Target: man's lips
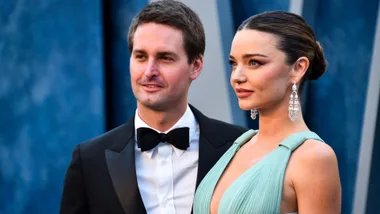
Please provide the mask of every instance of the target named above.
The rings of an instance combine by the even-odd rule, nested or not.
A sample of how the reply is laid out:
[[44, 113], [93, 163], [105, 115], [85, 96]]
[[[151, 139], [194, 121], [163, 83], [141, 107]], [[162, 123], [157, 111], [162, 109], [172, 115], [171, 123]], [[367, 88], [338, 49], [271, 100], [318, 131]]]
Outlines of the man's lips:
[[153, 83], [150, 83], [146, 84], [141, 84], [143, 89], [148, 92], [154, 92], [158, 91], [162, 88], [164, 88], [161, 85]]

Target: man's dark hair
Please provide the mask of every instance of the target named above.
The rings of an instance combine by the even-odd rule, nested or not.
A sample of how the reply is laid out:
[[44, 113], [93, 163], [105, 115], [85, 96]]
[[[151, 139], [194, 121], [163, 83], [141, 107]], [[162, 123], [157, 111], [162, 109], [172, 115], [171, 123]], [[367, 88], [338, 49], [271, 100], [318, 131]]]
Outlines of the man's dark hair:
[[137, 14], [133, 19], [129, 29], [128, 36], [128, 47], [130, 52], [132, 52], [134, 35], [138, 26], [147, 23], [154, 23], [166, 25], [173, 27], [182, 31], [184, 44], [184, 48], [186, 52], [188, 59], [189, 64], [198, 57], [203, 55], [205, 50], [205, 35], [203, 26], [197, 14], [187, 6], [180, 2], [172, 0], [163, 0], [161, 1], [157, 1], [150, 4]]

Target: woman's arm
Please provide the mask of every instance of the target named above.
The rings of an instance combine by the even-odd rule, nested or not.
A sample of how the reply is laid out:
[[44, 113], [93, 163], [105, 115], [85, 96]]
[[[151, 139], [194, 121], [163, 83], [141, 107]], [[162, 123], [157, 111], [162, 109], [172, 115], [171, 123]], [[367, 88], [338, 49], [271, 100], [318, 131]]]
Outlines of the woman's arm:
[[306, 141], [307, 145], [303, 150], [304, 151], [298, 153], [297, 162], [297, 173], [294, 175], [293, 182], [297, 197], [298, 209], [299, 214], [318, 214], [322, 213], [327, 214], [337, 214], [341, 212], [341, 187], [338, 166], [336, 155], [330, 146], [319, 141], [311, 140]]

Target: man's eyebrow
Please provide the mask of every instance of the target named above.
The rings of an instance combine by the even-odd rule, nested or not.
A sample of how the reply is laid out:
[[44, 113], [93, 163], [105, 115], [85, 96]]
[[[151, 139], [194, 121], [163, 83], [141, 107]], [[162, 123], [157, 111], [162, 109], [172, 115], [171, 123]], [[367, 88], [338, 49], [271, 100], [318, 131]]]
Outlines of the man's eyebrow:
[[140, 49], [135, 49], [137, 50], [133, 50], [133, 53], [140, 53], [145, 54], [146, 52], [145, 51]]
[[162, 52], [158, 52], [157, 56], [168, 56], [177, 57], [177, 54], [173, 52], [168, 51], [164, 51]]

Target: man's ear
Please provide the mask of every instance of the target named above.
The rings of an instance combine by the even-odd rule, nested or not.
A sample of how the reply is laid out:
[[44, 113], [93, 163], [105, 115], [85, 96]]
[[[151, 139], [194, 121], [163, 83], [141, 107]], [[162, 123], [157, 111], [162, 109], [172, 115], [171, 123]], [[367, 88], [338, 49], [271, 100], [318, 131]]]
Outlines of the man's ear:
[[295, 83], [293, 82], [299, 83], [305, 74], [309, 67], [310, 63], [309, 59], [306, 57], [300, 57], [293, 65], [293, 67], [291, 71], [291, 78], [290, 78], [292, 83]]
[[191, 62], [191, 72], [190, 76], [191, 80], [195, 80], [200, 74], [202, 70], [203, 66], [203, 55], [201, 55], [197, 57], [192, 61], [194, 62]]

